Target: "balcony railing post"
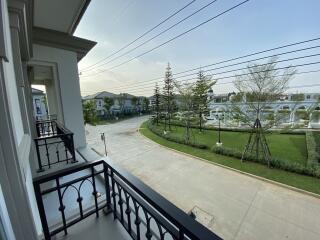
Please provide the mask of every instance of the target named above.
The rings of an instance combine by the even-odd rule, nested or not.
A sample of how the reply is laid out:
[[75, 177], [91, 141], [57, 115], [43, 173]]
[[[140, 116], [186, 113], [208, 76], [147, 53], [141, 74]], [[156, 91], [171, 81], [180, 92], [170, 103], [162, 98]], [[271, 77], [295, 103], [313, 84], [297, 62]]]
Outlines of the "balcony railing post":
[[99, 217], [99, 213], [98, 204], [97, 197], [98, 193], [96, 189], [95, 177], [94, 172], [94, 168], [95, 167], [91, 166], [92, 181], [93, 189], [93, 193], [92, 193], [94, 197], [95, 202], [96, 216]]
[[182, 230], [180, 228], [179, 233], [179, 240], [184, 240], [184, 234]]
[[117, 217], [117, 207], [116, 207], [117, 205], [116, 198], [115, 185], [114, 174], [112, 169], [110, 169], [111, 171], [111, 180], [112, 184], [111, 182], [112, 191], [113, 207], [114, 219], [118, 218]]
[[36, 127], [37, 137], [40, 137], [40, 133], [39, 126], [40, 123], [36, 123]]
[[38, 172], [43, 172], [44, 170], [42, 166], [41, 160], [39, 147], [39, 143], [37, 139], [35, 139], [36, 150], [37, 154], [38, 166], [39, 167], [37, 171]]
[[49, 154], [50, 156], [48, 146], [47, 139], [44, 139], [44, 143], [46, 152], [47, 162], [48, 168], [52, 168], [51, 167], [50, 157]]
[[106, 195], [106, 208], [105, 212], [108, 213], [111, 211], [111, 201], [110, 188], [110, 184], [108, 170], [109, 170], [106, 164], [104, 162], [103, 166], [104, 170], [105, 189]]
[[43, 232], [45, 240], [50, 240], [50, 234], [48, 224], [47, 222], [45, 210], [42, 197], [40, 186], [38, 183], [34, 183], [34, 185], [35, 195], [38, 207], [40, 219], [42, 224]]
[[73, 136], [73, 132], [70, 136], [70, 150], [72, 157], [71, 163], [73, 163], [77, 162], [76, 159], [75, 154], [74, 141]]
[[59, 201], [59, 210], [61, 213], [63, 225], [65, 235], [67, 235], [67, 231], [66, 220], [64, 210], [65, 210], [65, 206], [63, 205], [63, 201], [61, 191], [60, 185], [59, 178], [56, 178], [56, 184], [58, 193]]

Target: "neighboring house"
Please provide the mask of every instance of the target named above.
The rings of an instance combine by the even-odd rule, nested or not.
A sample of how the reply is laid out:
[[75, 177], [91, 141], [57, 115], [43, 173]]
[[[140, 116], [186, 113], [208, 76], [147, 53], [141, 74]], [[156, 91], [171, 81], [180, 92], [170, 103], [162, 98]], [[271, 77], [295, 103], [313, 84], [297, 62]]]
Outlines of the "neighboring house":
[[[267, 116], [269, 114], [273, 114], [281, 111], [285, 115], [281, 123], [285, 125], [289, 124], [298, 123], [307, 123], [309, 128], [320, 128], [320, 121], [319, 117], [320, 109], [320, 104], [319, 100], [320, 96], [320, 93], [303, 93], [299, 94], [286, 94], [282, 96], [276, 101], [271, 103], [266, 106], [262, 114], [263, 116]], [[209, 90], [208, 94], [208, 98], [211, 100], [209, 104], [209, 108], [210, 112], [208, 119], [217, 121], [219, 114], [223, 113], [225, 123], [229, 122], [230, 124], [233, 120], [232, 117], [232, 102], [231, 104], [232, 97], [237, 94], [233, 92], [226, 94], [214, 94], [212, 90]], [[245, 99], [242, 100], [244, 101], [237, 104], [246, 108]], [[308, 118], [311, 121], [305, 121], [304, 116], [305, 118], [306, 114], [309, 114]], [[302, 98], [298, 101], [294, 101], [298, 95]]]
[[96, 110], [98, 115], [101, 116], [105, 115], [106, 108], [105, 110], [104, 105], [104, 98], [109, 97], [107, 98], [111, 98], [115, 100], [117, 97], [117, 95], [106, 91], [102, 91], [94, 94], [83, 97], [82, 99], [84, 102], [89, 101], [95, 101], [96, 103]]
[[40, 90], [33, 88], [32, 89], [32, 94], [33, 110], [36, 120], [40, 120], [48, 118], [47, 117], [48, 112], [47, 111], [46, 100], [46, 96], [44, 92]]
[[110, 109], [111, 114], [117, 114], [121, 112], [128, 113], [142, 111], [141, 107], [143, 103], [143, 97], [139, 96], [135, 107], [132, 102], [133, 95], [125, 93], [119, 94], [115, 94], [110, 92], [104, 91], [95, 94], [89, 95], [82, 98], [83, 101], [92, 101], [92, 100], [96, 102], [96, 109], [98, 116], [104, 116], [106, 115], [106, 111], [104, 102], [104, 98], [111, 98], [114, 100], [114, 104]]

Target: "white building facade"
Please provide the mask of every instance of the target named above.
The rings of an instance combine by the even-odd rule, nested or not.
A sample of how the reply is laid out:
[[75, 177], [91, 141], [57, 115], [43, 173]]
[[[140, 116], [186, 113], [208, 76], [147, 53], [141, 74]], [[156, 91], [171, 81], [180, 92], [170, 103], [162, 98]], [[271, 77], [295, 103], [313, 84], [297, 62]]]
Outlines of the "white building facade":
[[[33, 172], [36, 156], [33, 140], [36, 136], [35, 121], [37, 115], [41, 115], [46, 112], [40, 98], [32, 96], [31, 84], [39, 84], [45, 86], [47, 94], [48, 110], [50, 114], [56, 114], [59, 121], [73, 131], [75, 135], [75, 148], [86, 147], [77, 63], [97, 43], [84, 39], [74, 37], [73, 33], [89, 1], [71, 1], [66, 4], [61, 1], [37, 0], [33, 1], [21, 0], [1, 0], [0, 5], [0, 136], [0, 215], [1, 239], [42, 239], [42, 228], [32, 182]], [[38, 108], [35, 102], [36, 98], [40, 102]], [[38, 110], [39, 114], [34, 115], [34, 110]]]
[[[319, 99], [320, 97], [320, 93], [303, 93], [301, 94], [287, 94], [283, 96], [278, 100], [267, 105], [262, 113], [262, 117], [271, 114], [276, 114], [280, 111], [284, 116], [284, 117], [280, 124], [283, 126], [288, 125], [299, 124], [304, 127], [313, 128], [320, 128], [320, 103]], [[212, 90], [208, 92], [208, 96], [211, 100], [209, 104], [209, 115], [208, 117], [209, 123], [215, 124], [218, 120], [219, 116], [223, 115], [223, 122], [226, 126], [228, 125], [232, 126], [238, 124], [233, 120], [232, 107], [235, 104], [231, 102], [232, 97], [237, 94], [233, 92], [226, 94], [215, 95]], [[246, 108], [246, 104], [241, 102], [237, 104], [244, 109]], [[299, 101], [295, 100], [295, 96], [299, 95], [301, 99]]]

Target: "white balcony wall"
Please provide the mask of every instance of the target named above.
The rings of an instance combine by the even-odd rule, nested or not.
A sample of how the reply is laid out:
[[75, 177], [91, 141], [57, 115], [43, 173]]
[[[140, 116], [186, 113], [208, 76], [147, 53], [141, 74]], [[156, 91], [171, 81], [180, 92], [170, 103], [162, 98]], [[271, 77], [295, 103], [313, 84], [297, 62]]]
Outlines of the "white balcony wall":
[[[30, 126], [28, 118], [21, 113], [27, 113], [27, 103], [22, 101], [24, 90], [23, 84], [18, 85], [18, 79], [24, 84], [23, 64], [20, 51], [22, 47], [20, 33], [24, 32], [22, 21], [23, 17], [17, 18], [23, 15], [23, 11], [14, 7], [21, 7], [21, 5], [15, 5], [10, 7], [10, 22], [9, 20], [8, 1], [0, 1], [0, 20], [2, 27], [0, 34], [1, 42], [6, 44], [0, 44], [0, 52], [5, 54], [0, 57], [0, 124], [0, 184], [2, 189], [3, 201], [1, 212], [6, 211], [14, 232], [8, 235], [9, 239], [14, 239], [13, 235], [18, 239], [36, 239], [37, 236], [34, 221], [37, 217], [37, 207], [31, 207], [29, 195], [33, 193], [27, 191], [33, 188], [29, 163], [33, 155], [31, 152], [31, 140], [30, 129], [23, 127], [26, 122], [26, 126]], [[5, 55], [6, 59], [1, 59]]]
[[22, 120], [17, 89], [16, 81], [15, 80], [16, 78], [14, 70], [13, 61], [12, 46], [10, 29], [9, 24], [9, 18], [7, 8], [6, 1], [4, 1], [4, 9], [3, 13], [4, 17], [3, 18], [5, 22], [4, 27], [4, 36], [6, 37], [7, 49], [7, 53], [8, 61], [3, 63], [3, 71], [7, 94], [10, 111], [10, 115], [13, 126], [14, 135], [17, 147], [21, 143], [24, 133]]
[[[33, 47], [33, 52], [34, 56], [32, 61], [37, 62], [44, 62], [51, 63], [56, 65], [56, 75], [59, 86], [54, 89], [58, 89], [60, 97], [63, 119], [65, 126], [69, 129], [74, 133], [74, 139], [76, 148], [86, 146], [84, 123], [81, 102], [80, 87], [79, 82], [77, 62], [77, 56], [75, 52], [34, 44]], [[50, 105], [49, 108], [50, 111]]]

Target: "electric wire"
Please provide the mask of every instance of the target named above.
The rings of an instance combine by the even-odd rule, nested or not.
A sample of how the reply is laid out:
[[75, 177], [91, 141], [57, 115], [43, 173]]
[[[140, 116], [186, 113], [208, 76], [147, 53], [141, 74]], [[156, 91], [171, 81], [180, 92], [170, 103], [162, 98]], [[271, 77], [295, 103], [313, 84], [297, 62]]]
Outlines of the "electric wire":
[[106, 60], [130, 46], [145, 36], [152, 31], [160, 26], [185, 9], [196, 1], [197, 0], [192, 0], [192, 1], [182, 7], [156, 25], [139, 36], [132, 41], [122, 47], [116, 51], [104, 58], [91, 65], [84, 68], [79, 71], [81, 72], [91, 70], [91, 68]]
[[84, 77], [92, 76], [103, 73], [103, 72], [111, 70], [119, 67], [130, 62], [143, 56], [167, 44], [171, 42], [200, 27], [206, 24], [223, 15], [233, 10], [250, 1], [251, 0], [245, 0], [222, 12], [191, 28], [162, 43], [134, 57], [119, 64], [106, 69], [102, 70], [99, 72], [94, 74], [83, 76]]

